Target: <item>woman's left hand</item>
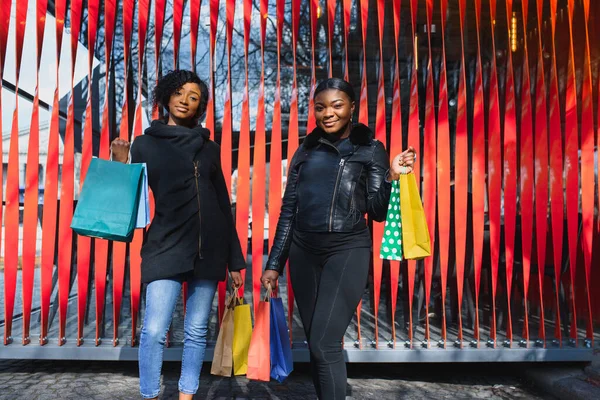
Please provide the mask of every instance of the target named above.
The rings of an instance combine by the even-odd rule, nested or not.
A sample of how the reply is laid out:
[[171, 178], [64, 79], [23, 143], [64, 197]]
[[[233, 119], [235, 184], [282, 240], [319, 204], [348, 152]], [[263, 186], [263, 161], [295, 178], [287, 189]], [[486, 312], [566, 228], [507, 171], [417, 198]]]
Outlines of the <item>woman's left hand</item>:
[[235, 290], [241, 287], [243, 282], [241, 273], [238, 271], [231, 271], [230, 274], [232, 280], [232, 284]]
[[416, 153], [415, 149], [410, 145], [409, 148], [401, 153], [395, 156], [392, 161], [387, 179], [389, 181], [395, 180], [399, 179], [400, 174], [404, 174], [412, 172], [414, 165], [416, 161]]

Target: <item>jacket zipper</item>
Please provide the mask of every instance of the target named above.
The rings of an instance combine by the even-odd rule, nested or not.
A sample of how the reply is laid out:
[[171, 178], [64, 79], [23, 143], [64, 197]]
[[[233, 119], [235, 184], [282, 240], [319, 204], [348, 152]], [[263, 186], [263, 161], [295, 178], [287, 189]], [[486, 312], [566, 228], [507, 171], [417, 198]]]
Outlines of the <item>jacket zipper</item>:
[[339, 163], [339, 167], [335, 186], [331, 205], [330, 214], [329, 228], [329, 232], [333, 232], [333, 217], [335, 201], [337, 194], [340, 179], [343, 169], [345, 161], [342, 157]]
[[195, 181], [197, 193], [198, 211], [199, 225], [200, 225], [198, 246], [199, 254], [199, 258], [203, 260], [202, 251], [202, 227], [201, 208], [199, 186], [199, 161], [193, 161], [194, 167], [194, 171]]

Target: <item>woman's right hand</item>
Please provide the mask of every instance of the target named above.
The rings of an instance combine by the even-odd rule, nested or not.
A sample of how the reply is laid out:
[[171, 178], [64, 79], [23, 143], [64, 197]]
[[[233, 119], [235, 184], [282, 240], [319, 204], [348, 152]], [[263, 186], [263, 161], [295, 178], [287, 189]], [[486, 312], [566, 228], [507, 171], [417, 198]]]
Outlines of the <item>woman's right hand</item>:
[[111, 144], [112, 160], [123, 163], [127, 163], [129, 157], [130, 143], [127, 141], [117, 138]]
[[277, 271], [273, 270], [265, 270], [262, 275], [261, 280], [262, 283], [265, 288], [272, 287], [270, 288], [275, 288], [278, 280], [279, 274]]

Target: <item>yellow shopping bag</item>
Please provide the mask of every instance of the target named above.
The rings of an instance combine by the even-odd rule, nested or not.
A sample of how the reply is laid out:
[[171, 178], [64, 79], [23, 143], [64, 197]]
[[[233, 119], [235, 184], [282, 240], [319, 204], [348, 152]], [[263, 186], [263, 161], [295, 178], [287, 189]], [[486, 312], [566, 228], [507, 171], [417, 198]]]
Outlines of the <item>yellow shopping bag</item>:
[[234, 310], [234, 322], [233, 345], [233, 371], [234, 375], [244, 375], [247, 373], [248, 363], [248, 351], [252, 335], [252, 328], [251, 309], [249, 304], [245, 304], [243, 298], [237, 298]]
[[413, 173], [400, 175], [400, 204], [402, 232], [403, 255], [405, 259], [412, 260], [419, 260], [431, 255], [431, 240], [416, 180]]

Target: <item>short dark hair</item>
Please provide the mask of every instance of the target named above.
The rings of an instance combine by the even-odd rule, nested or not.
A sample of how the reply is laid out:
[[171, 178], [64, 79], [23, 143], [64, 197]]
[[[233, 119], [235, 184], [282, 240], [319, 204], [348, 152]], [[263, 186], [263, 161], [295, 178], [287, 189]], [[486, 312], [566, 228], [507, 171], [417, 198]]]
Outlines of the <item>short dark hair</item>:
[[314, 95], [314, 99], [320, 93], [326, 90], [332, 89], [341, 91], [345, 93], [349, 97], [351, 101], [355, 102], [355, 93], [351, 84], [342, 79], [338, 78], [328, 78], [328, 79], [321, 81], [315, 90]]
[[153, 105], [167, 107], [171, 96], [175, 91], [187, 83], [194, 83], [198, 85], [201, 91], [198, 117], [202, 116], [205, 112], [208, 101], [209, 94], [207, 85], [194, 72], [186, 70], [174, 70], [169, 72], [159, 79], [158, 83], [153, 91]]

